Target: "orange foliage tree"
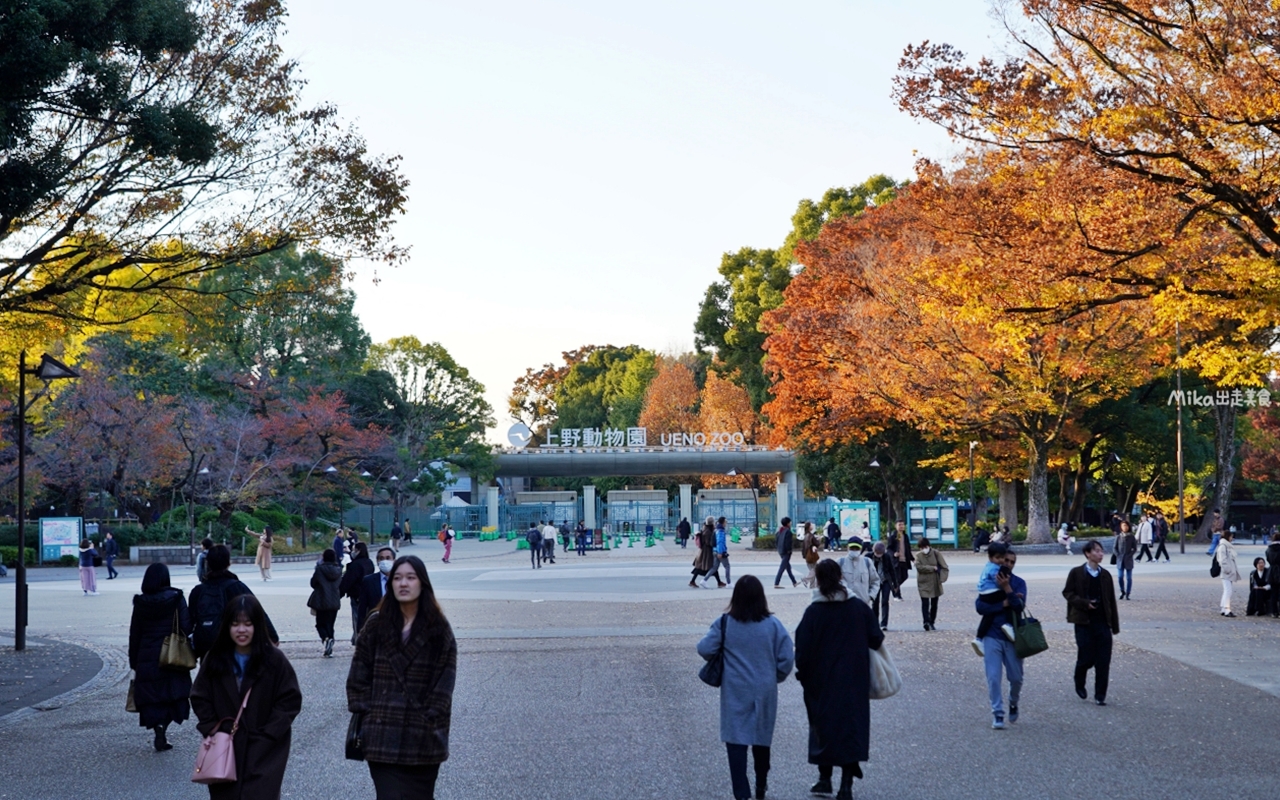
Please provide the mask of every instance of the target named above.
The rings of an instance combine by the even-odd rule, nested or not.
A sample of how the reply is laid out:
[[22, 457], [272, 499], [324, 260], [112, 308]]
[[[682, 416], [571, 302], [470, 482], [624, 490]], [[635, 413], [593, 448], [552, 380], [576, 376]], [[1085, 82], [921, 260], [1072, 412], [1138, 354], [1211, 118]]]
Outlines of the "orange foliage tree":
[[656, 374], [645, 391], [644, 404], [639, 419], [639, 425], [648, 429], [650, 437], [657, 435], [693, 431], [697, 423], [697, 416], [694, 410], [698, 401], [698, 392], [693, 373], [685, 364], [676, 359], [661, 357], [658, 361]]

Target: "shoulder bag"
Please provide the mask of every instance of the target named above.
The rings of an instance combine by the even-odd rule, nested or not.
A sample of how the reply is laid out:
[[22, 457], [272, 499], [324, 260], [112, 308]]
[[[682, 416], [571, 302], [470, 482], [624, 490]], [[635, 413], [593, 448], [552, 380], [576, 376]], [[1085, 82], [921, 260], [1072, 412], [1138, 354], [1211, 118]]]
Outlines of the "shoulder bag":
[[[213, 734], [203, 739], [198, 752], [196, 764], [191, 777], [192, 782], [203, 784], [232, 783], [237, 781], [237, 776], [233, 741], [242, 714], [247, 704], [252, 688], [245, 693], [229, 734], [216, 729]], [[217, 723], [218, 729], [226, 718]]]
[[1041, 624], [1033, 617], [1019, 613], [1015, 623], [1015, 636], [1014, 647], [1015, 653], [1020, 660], [1048, 650], [1048, 645]]
[[345, 759], [359, 761], [365, 761], [365, 753], [362, 729], [364, 716], [364, 712], [356, 712], [351, 714], [345, 745]]
[[1218, 559], [1218, 555], [1220, 551], [1216, 551], [1211, 561], [1211, 565], [1209, 571], [1210, 576], [1214, 578], [1220, 577], [1221, 573], [1221, 565]]
[[936, 566], [940, 585], [946, 583], [949, 577], [949, 566], [946, 562], [941, 553], [934, 549], [936, 560]]
[[720, 647], [717, 651], [702, 667], [699, 671], [698, 676], [703, 682], [712, 687], [718, 688], [722, 685], [724, 665], [723, 657], [726, 634], [726, 615], [722, 614], [719, 622], [721, 637]]
[[879, 649], [869, 649], [870, 667], [870, 699], [886, 699], [896, 694], [901, 689], [902, 681], [893, 659], [887, 649], [886, 643], [882, 641]]
[[159, 665], [163, 668], [190, 670], [194, 669], [196, 665], [196, 658], [187, 638], [181, 631], [179, 611], [175, 609], [171, 633], [163, 641], [159, 657]]

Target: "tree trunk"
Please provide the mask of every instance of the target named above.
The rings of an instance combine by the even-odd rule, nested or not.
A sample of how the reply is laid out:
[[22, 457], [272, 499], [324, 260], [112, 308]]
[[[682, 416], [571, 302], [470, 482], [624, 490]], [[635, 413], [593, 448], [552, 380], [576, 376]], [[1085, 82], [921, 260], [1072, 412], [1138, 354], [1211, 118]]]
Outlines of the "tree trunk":
[[1229, 526], [1230, 501], [1235, 475], [1235, 459], [1237, 451], [1236, 429], [1237, 407], [1223, 404], [1213, 406], [1216, 424], [1215, 437], [1215, 470], [1210, 503], [1206, 506], [1202, 521], [1193, 541], [1205, 543], [1209, 540], [1214, 508], [1221, 509], [1223, 524]]
[[1016, 481], [1008, 481], [997, 479], [999, 507], [999, 515], [1011, 529], [1017, 528], [1018, 520], [1017, 487]]
[[1036, 544], [1051, 543], [1053, 539], [1049, 511], [1048, 484], [1048, 444], [1043, 442], [1029, 442], [1029, 458], [1030, 478], [1028, 490], [1027, 541]]
[[1084, 505], [1087, 499], [1088, 489], [1088, 479], [1093, 466], [1094, 450], [1099, 440], [1098, 436], [1093, 436], [1082, 445], [1079, 454], [1079, 463], [1075, 473], [1070, 508], [1066, 517], [1066, 521], [1079, 523], [1083, 522]]

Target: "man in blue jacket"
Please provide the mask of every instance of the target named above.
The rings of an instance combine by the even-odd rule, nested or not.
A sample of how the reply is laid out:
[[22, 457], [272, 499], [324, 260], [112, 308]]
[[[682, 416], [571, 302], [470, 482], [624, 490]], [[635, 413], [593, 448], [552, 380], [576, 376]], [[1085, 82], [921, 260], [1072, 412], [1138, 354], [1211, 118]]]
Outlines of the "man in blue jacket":
[[[1010, 685], [1008, 721], [1012, 723], [1018, 720], [1019, 712], [1018, 703], [1023, 682], [1022, 662], [1016, 654], [1014, 643], [1006, 638], [999, 625], [991, 625], [983, 640], [985, 669], [993, 718], [992, 728], [996, 730], [1003, 730], [1005, 726], [1005, 717], [1003, 705], [1002, 680], [1006, 674]], [[992, 598], [996, 591], [981, 596], [993, 599], [986, 601], [979, 599], [975, 600], [975, 609], [979, 615], [998, 614], [1009, 612], [1015, 615], [1025, 607], [1027, 588], [1025, 581], [1012, 573], [1017, 555], [1010, 550], [1005, 556], [1004, 566], [996, 576], [995, 581], [1003, 595], [998, 599]]]
[[726, 518], [722, 516], [718, 518], [715, 530], [715, 549], [717, 570], [723, 564], [725, 574], [724, 583], [720, 584], [719, 589], [731, 583], [729, 557], [727, 545]]

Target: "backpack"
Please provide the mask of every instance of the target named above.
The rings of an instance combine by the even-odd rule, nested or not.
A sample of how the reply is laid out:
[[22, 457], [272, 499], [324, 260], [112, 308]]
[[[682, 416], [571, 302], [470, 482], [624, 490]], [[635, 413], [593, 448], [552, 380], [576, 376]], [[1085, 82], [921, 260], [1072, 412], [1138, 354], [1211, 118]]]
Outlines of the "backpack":
[[192, 609], [194, 625], [193, 630], [193, 648], [198, 658], [208, 652], [215, 640], [219, 631], [220, 621], [225, 604], [225, 582], [220, 582], [216, 589], [208, 584], [202, 585], [199, 599]]
[[443, 529], [439, 531], [437, 537], [440, 542], [445, 542], [447, 538], [447, 531]]
[[526, 535], [526, 541], [531, 545], [541, 544], [543, 539], [541, 531], [536, 528], [531, 528]]

